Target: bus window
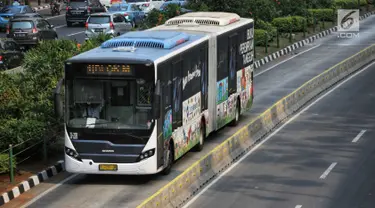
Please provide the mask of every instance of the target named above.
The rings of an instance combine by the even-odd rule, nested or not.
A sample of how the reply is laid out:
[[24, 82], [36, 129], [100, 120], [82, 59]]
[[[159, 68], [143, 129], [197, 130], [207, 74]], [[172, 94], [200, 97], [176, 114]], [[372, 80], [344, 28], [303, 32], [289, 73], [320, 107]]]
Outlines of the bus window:
[[176, 129], [182, 125], [182, 71], [183, 63], [182, 61], [178, 61], [173, 64], [172, 72], [173, 82], [173, 114], [172, 118], [173, 118], [172, 126], [172, 130]]

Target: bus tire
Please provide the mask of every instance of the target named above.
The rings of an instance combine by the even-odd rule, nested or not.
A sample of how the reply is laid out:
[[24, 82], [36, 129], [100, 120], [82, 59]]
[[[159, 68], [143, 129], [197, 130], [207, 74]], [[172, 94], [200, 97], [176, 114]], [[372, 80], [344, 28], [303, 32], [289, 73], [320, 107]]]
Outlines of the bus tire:
[[237, 99], [237, 103], [236, 107], [235, 116], [234, 120], [230, 123], [230, 126], [237, 126], [239, 122], [240, 116], [240, 112], [241, 108], [240, 105], [240, 101], [241, 100]]
[[202, 151], [203, 149], [205, 137], [205, 125], [203, 124], [200, 131], [201, 131], [200, 134], [199, 143], [197, 143], [195, 147], [194, 146], [193, 151], [198, 152]]
[[167, 166], [163, 169], [162, 174], [164, 175], [168, 175], [171, 171], [174, 159], [173, 161], [173, 141], [171, 140], [169, 145], [168, 156]]

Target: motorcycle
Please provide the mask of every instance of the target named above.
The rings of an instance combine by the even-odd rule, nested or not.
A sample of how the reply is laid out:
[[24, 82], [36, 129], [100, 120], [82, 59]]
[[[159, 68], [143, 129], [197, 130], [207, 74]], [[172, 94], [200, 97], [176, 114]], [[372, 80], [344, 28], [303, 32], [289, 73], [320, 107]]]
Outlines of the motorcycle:
[[60, 5], [58, 4], [59, 5], [53, 4], [51, 4], [50, 7], [51, 11], [51, 15], [54, 16], [57, 14], [58, 15], [60, 15]]

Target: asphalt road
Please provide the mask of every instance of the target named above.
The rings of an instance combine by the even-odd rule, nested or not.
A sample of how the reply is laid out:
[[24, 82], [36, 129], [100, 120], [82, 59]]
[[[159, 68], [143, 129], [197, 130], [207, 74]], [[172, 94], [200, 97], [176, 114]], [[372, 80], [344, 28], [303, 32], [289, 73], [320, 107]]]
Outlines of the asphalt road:
[[191, 208], [211, 207], [220, 208], [238, 207], [275, 208], [371, 208], [375, 207], [375, 139], [375, 110], [374, 106], [375, 100], [375, 63], [373, 65], [337, 88], [317, 102], [285, 126], [257, 149], [230, 170], [205, 191], [193, 198], [192, 203], [185, 206]]
[[[361, 37], [357, 39], [340, 39], [334, 34], [298, 51], [300, 54], [294, 57], [292, 55], [284, 57], [284, 60], [264, 66], [262, 70], [258, 71], [254, 79], [255, 95], [254, 106], [252, 110], [241, 117], [241, 123], [236, 127], [226, 128], [209, 137], [205, 143], [204, 151], [197, 153], [189, 153], [174, 165], [172, 172], [169, 176], [138, 177], [132, 176], [96, 176], [80, 175], [76, 176], [65, 173], [64, 177], [72, 176], [72, 179], [61, 184], [57, 182], [56, 186], [52, 186], [45, 195], [35, 198], [29, 207], [55, 207], [53, 208], [66, 207], [134, 207], [175, 177], [197, 160], [250, 121], [254, 117], [262, 112], [269, 107], [276, 101], [291, 92], [305, 82], [337, 63], [375, 42], [375, 26], [373, 23], [375, 17], [370, 17], [361, 22]], [[29, 192], [30, 196], [37, 192], [43, 192], [37, 187]], [[54, 18], [53, 21], [58, 21], [60, 18]], [[309, 50], [303, 54], [302, 50]], [[68, 28], [73, 30], [76, 28]]]

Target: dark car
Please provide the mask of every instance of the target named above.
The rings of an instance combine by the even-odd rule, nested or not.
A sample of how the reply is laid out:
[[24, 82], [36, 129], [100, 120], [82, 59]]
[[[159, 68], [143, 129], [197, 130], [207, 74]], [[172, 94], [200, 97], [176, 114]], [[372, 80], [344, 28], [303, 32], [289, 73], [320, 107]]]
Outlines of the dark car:
[[99, 0], [70, 0], [67, 5], [66, 14], [65, 13], [66, 18], [66, 22], [68, 27], [72, 27], [73, 23], [78, 23], [85, 24], [86, 21], [90, 15], [90, 14], [102, 12], [106, 12], [106, 8], [101, 4]]
[[38, 13], [21, 13], [19, 14], [12, 15], [14, 16], [10, 19], [26, 18], [24, 17], [29, 18], [43, 18], [43, 16]]
[[10, 39], [0, 39], [0, 68], [3, 70], [18, 67], [21, 63], [24, 57], [24, 55], [20, 48], [20, 47], [14, 40]]
[[9, 28], [7, 32], [7, 37], [12, 38], [20, 45], [25, 46], [29, 46], [38, 44], [40, 40], [53, 40], [59, 38], [55, 30], [53, 25], [50, 24], [47, 20], [40, 18], [18, 18], [10, 20], [9, 24]]

